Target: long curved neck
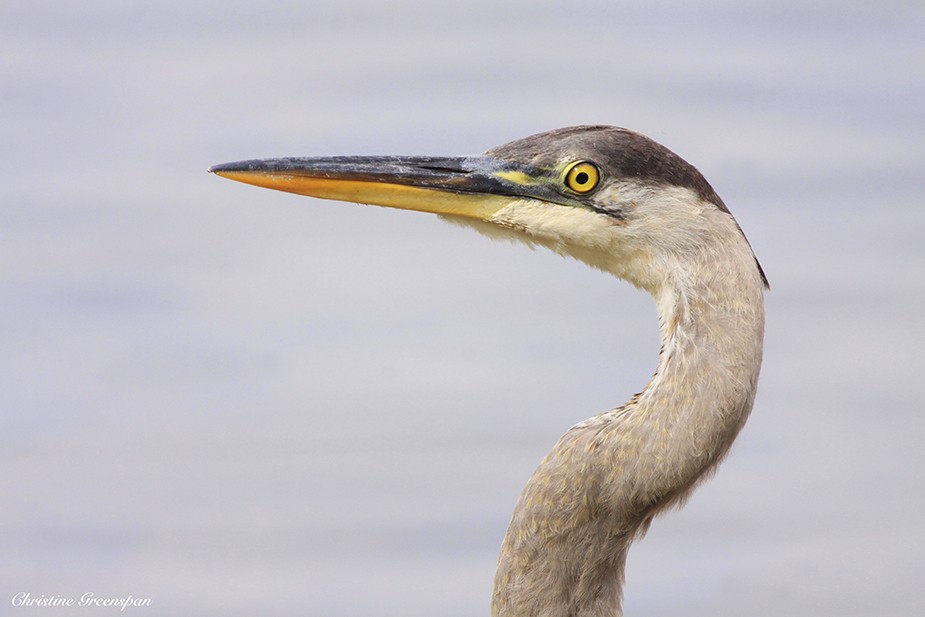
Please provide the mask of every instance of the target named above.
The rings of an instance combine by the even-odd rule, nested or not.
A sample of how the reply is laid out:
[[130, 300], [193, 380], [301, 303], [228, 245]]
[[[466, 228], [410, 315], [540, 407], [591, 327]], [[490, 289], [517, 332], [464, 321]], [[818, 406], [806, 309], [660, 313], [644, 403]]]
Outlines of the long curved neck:
[[567, 432], [537, 469], [520, 498], [503, 545], [495, 581], [492, 608], [493, 617], [615, 617], [621, 615], [623, 570], [630, 543], [645, 531], [655, 514], [679, 503], [726, 454], [752, 408], [761, 359], [764, 317], [762, 281], [743, 237], [739, 243], [708, 256], [709, 272], [697, 271], [697, 264], [678, 265], [677, 274], [652, 289], [661, 322], [662, 348], [657, 372], [647, 387], [628, 404], [580, 423]]

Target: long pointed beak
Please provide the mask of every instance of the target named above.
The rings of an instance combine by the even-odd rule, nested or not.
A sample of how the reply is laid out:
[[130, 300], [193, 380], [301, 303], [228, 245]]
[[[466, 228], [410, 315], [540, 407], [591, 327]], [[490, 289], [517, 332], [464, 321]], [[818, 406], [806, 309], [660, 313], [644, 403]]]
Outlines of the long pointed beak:
[[366, 157], [285, 158], [244, 161], [213, 166], [208, 171], [230, 179], [258, 186], [314, 197], [467, 217], [485, 220], [517, 199], [552, 197], [549, 171], [521, 163], [484, 156], [440, 158], [439, 157]]

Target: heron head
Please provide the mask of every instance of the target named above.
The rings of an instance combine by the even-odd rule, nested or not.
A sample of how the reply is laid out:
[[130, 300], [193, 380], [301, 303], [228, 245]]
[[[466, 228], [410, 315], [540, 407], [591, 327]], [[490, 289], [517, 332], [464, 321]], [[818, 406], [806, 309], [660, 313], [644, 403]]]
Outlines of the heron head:
[[696, 256], [731, 233], [744, 239], [730, 212], [703, 176], [691, 165], [651, 139], [626, 129], [604, 126], [579, 126], [550, 131], [498, 146], [481, 155], [462, 157], [381, 156], [375, 157], [323, 157], [252, 160], [215, 166], [209, 171], [228, 178], [260, 186], [315, 197], [431, 212], [495, 237], [506, 237], [546, 247], [617, 275], [652, 291], [664, 281], [667, 261]]

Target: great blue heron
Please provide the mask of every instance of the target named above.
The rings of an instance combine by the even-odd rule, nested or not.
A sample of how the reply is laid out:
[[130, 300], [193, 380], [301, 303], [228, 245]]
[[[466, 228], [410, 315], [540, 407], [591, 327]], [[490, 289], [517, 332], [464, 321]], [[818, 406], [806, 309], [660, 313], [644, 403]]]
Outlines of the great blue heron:
[[762, 355], [766, 278], [739, 226], [712, 187], [694, 167], [652, 140], [629, 130], [604, 126], [581, 126], [546, 132], [491, 149], [485, 155], [468, 157], [344, 157], [253, 160], [214, 166], [212, 172], [241, 182], [310, 196], [432, 212], [492, 236], [514, 238], [532, 245], [541, 245], [626, 280], [653, 294], [659, 318], [662, 345], [657, 370], [646, 388], [625, 405], [578, 423], [566, 432], [531, 477], [518, 502], [501, 549], [492, 598], [493, 617], [610, 617], [621, 615], [622, 576], [629, 547], [659, 513], [682, 502], [727, 453], [753, 406]]

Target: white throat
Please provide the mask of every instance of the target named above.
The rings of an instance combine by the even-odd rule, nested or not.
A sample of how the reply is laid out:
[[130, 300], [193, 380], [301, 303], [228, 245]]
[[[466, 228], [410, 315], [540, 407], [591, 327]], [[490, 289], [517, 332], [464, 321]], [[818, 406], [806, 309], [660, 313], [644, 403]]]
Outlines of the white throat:
[[761, 361], [764, 320], [763, 280], [748, 244], [731, 215], [701, 201], [688, 189], [668, 190], [622, 221], [585, 209], [525, 200], [497, 213], [489, 224], [460, 221], [494, 237], [505, 237], [543, 246], [585, 262], [648, 290], [654, 296], [660, 323], [662, 345], [657, 372], [644, 391], [625, 406], [578, 423], [563, 436], [536, 471], [521, 495], [502, 548], [492, 603], [493, 617], [530, 617], [568, 615], [591, 617], [620, 615], [623, 569], [630, 544], [646, 530], [653, 516], [682, 501], [725, 456], [752, 408]]

